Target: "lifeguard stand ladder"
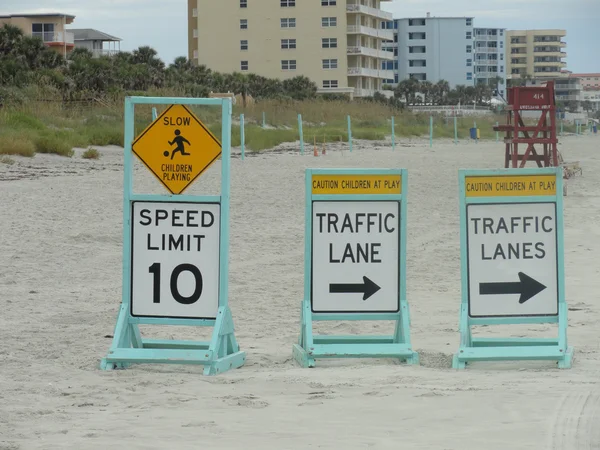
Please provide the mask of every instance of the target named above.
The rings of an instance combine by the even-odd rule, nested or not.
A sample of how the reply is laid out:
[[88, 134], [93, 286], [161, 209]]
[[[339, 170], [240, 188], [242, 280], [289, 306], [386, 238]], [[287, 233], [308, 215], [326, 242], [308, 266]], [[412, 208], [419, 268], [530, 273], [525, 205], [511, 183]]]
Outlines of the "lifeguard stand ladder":
[[[554, 93], [554, 81], [548, 81], [544, 85], [527, 87], [513, 87], [508, 89], [507, 121], [506, 125], [495, 126], [493, 130], [507, 133], [504, 140], [506, 146], [505, 157], [505, 168], [523, 168], [528, 161], [535, 161], [539, 167], [555, 167], [559, 166], [557, 145], [558, 141], [556, 129], [556, 105]], [[540, 111], [540, 116], [536, 126], [526, 126], [523, 120], [522, 113], [526, 111]], [[519, 144], [527, 145], [524, 154], [519, 154]], [[538, 153], [535, 147], [539, 144], [543, 146], [543, 154]]]

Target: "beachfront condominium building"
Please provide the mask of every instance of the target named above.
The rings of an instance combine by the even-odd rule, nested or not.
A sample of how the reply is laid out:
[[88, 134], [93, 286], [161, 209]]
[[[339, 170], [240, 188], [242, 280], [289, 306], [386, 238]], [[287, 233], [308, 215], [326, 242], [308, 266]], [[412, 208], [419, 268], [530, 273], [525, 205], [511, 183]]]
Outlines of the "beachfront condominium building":
[[391, 42], [384, 43], [384, 48], [398, 55], [392, 66], [388, 63], [384, 63], [386, 69], [393, 67], [396, 74], [385, 82], [393, 85], [405, 79], [412, 78], [421, 81], [428, 81], [435, 83], [445, 79], [453, 89], [456, 85], [473, 85], [475, 81], [474, 70], [473, 35], [474, 30], [472, 17], [433, 17], [428, 13], [426, 17], [397, 19], [385, 25], [386, 29], [390, 29], [395, 33]]
[[523, 30], [519, 31], [506, 31], [506, 40], [507, 76], [511, 79], [519, 79], [527, 76], [537, 79], [551, 79], [569, 76], [565, 70], [567, 53], [565, 51], [566, 44], [563, 40], [566, 36], [566, 30]]
[[473, 70], [476, 84], [482, 83], [490, 85], [495, 91], [496, 96], [506, 99], [506, 72], [505, 49], [505, 29], [493, 28], [475, 28], [473, 34]]
[[382, 0], [188, 0], [189, 59], [196, 64], [204, 65], [213, 70], [226, 73], [236, 72], [251, 73], [271, 78], [286, 79], [301, 75], [308, 77], [316, 83], [320, 93], [343, 93], [358, 97], [371, 96], [382, 89], [384, 80], [393, 77], [393, 72], [381, 69], [381, 61], [394, 59], [394, 53], [382, 50], [382, 42], [393, 39], [393, 31], [382, 29], [381, 23], [392, 19], [392, 14], [380, 9]]
[[581, 83], [582, 89], [585, 91], [600, 91], [600, 73], [570, 73], [569, 76], [571, 78], [579, 78]]
[[75, 46], [73, 33], [66, 30], [66, 25], [72, 24], [76, 16], [58, 13], [50, 13], [48, 14], [20, 14], [0, 15], [0, 26], [7, 24], [15, 26], [21, 29], [26, 35], [40, 38], [45, 45], [65, 56], [72, 51]]

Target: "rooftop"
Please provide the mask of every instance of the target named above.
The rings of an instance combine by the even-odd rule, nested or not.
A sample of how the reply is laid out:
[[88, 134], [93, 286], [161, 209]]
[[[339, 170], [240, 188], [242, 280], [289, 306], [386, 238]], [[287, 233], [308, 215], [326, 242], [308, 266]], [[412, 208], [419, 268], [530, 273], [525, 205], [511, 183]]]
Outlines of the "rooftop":
[[99, 40], [102, 41], [110, 41], [115, 42], [122, 41], [122, 39], [102, 32], [97, 30], [87, 28], [89, 29], [69, 29], [68, 31], [73, 33], [75, 41]]
[[70, 21], [69, 24], [75, 19], [74, 15], [65, 14], [56, 12], [57, 13], [26, 13], [4, 14], [0, 14], [0, 18], [30, 18], [51, 17], [57, 17], [64, 18]]

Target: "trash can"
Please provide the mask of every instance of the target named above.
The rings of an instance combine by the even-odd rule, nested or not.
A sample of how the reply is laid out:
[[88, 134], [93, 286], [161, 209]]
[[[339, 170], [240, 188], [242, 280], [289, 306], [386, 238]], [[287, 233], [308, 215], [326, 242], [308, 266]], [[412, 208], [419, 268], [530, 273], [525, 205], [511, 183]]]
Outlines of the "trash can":
[[478, 139], [478, 129], [476, 128], [470, 128], [470, 135], [471, 139]]
[[595, 134], [597, 134], [597, 124], [594, 123], [592, 127], [594, 135]]

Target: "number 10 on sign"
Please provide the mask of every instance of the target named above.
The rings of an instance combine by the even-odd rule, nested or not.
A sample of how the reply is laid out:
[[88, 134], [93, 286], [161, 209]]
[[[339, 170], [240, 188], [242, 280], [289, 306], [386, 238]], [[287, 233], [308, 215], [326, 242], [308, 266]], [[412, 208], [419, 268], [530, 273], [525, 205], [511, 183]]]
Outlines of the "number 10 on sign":
[[134, 202], [132, 210], [132, 251], [131, 316], [138, 317], [183, 318], [194, 319], [215, 319], [218, 310], [219, 284], [219, 248], [220, 204], [195, 203]]

